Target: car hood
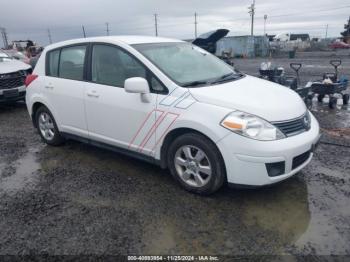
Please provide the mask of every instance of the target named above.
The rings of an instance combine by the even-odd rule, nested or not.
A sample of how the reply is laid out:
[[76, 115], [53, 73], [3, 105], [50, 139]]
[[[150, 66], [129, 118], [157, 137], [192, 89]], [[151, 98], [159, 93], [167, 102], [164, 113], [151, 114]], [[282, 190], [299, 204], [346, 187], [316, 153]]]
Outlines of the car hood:
[[190, 93], [200, 102], [207, 103], [232, 109], [233, 110], [238, 110], [259, 116], [269, 121], [281, 121], [288, 120], [299, 117], [306, 112], [306, 106], [298, 94], [288, 88], [278, 84], [254, 77], [246, 75], [246, 76], [238, 80], [217, 85], [194, 88], [189, 88]]
[[26, 70], [31, 68], [30, 65], [24, 63], [20, 61], [12, 59], [13, 60], [5, 61], [0, 62], [0, 74], [2, 74], [14, 72], [21, 70]]

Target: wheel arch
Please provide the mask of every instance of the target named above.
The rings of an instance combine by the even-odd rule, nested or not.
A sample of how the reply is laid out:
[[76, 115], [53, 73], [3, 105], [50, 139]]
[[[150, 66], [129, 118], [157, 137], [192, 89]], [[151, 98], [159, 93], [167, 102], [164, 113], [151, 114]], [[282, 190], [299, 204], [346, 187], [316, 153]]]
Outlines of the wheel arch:
[[223, 162], [225, 171], [226, 173], [226, 167], [223, 156], [222, 155], [214, 140], [210, 137], [204, 133], [192, 128], [186, 127], [177, 127], [168, 132], [164, 138], [163, 142], [160, 148], [160, 164], [161, 168], [167, 168], [167, 152], [169, 147], [174, 140], [178, 137], [185, 134], [190, 133], [194, 133], [202, 136], [206, 138], [212, 142], [215, 146], [220, 154], [220, 156]]
[[42, 106], [46, 107], [53, 115], [54, 118], [57, 124], [57, 119], [54, 113], [50, 107], [44, 102], [42, 100], [38, 100], [34, 102], [31, 107], [31, 117], [33, 124], [35, 128], [37, 127], [35, 119], [35, 115], [38, 109]]

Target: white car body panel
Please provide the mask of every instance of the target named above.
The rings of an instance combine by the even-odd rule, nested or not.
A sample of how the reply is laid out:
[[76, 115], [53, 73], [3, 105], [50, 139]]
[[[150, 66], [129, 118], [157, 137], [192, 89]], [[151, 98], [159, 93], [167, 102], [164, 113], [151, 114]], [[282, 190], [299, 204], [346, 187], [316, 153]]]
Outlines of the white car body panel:
[[[122, 88], [114, 87], [92, 83], [85, 83], [85, 101], [87, 122], [90, 138], [102, 142], [117, 146], [141, 151], [141, 147], [137, 150], [138, 144], [136, 139], [132, 140], [135, 135], [131, 130], [138, 130], [142, 122], [148, 117], [148, 119], [140, 135], [154, 124], [155, 120], [155, 115], [150, 115], [156, 107], [157, 94], [151, 94], [151, 103], [143, 103], [139, 94], [134, 94], [128, 93]], [[142, 145], [143, 152], [149, 154], [155, 143], [155, 137], [151, 137], [150, 133]]]
[[[270, 121], [280, 121], [291, 120], [304, 114], [307, 110], [300, 97], [292, 91], [284, 87], [259, 79], [250, 76], [246, 76], [238, 80], [212, 86], [196, 88], [186, 88], [178, 86], [152, 63], [130, 45], [144, 43], [173, 42], [182, 42], [178, 40], [155, 37], [123, 36], [119, 37], [102, 37], [72, 40], [48, 46], [41, 55], [33, 73], [40, 76], [28, 87], [26, 99], [28, 110], [32, 117], [33, 104], [39, 102], [47, 106], [53, 115], [61, 132], [65, 132], [149, 156], [161, 161], [161, 148], [165, 138], [171, 131], [181, 128], [192, 129], [206, 136], [216, 144], [224, 160], [227, 173], [227, 179], [229, 183], [259, 186], [278, 182], [294, 174], [310, 162], [312, 156], [301, 166], [291, 171], [291, 162], [294, 157], [309, 150], [319, 137], [319, 126], [316, 119], [311, 115], [311, 129], [298, 135], [274, 141], [259, 141], [238, 135], [221, 126], [220, 122], [232, 111], [239, 110], [256, 115]], [[45, 76], [45, 59], [47, 51], [60, 47], [79, 43], [107, 43], [115, 45], [126, 50], [142, 62], [168, 89], [168, 94], [160, 94], [150, 93], [150, 103], [142, 102], [140, 94], [127, 93], [123, 88], [113, 87], [88, 82], [62, 79]], [[277, 177], [269, 177], [264, 164], [277, 161], [286, 161], [286, 173]]]
[[273, 83], [272, 82], [247, 75], [247, 76], [238, 81], [229, 82], [213, 87], [211, 86], [199, 88], [192, 88], [190, 91], [196, 99], [204, 103], [208, 103], [234, 109], [238, 109], [245, 112], [256, 115], [270, 121], [278, 121], [297, 118], [305, 113], [306, 107], [303, 101], [297, 93], [286, 87]]
[[66, 132], [86, 138], [88, 137], [87, 124], [85, 110], [85, 104], [84, 97], [86, 82], [78, 81], [47, 76], [44, 80], [44, 87], [42, 90], [43, 96], [47, 98], [47, 103], [51, 105], [51, 107], [55, 108], [56, 113], [55, 118], [60, 124], [60, 129], [62, 132]]
[[[229, 174], [228, 179], [228, 183], [258, 186], [275, 183], [285, 179], [293, 175], [299, 171], [309, 163], [313, 155], [312, 153], [307, 161], [302, 165], [296, 169], [292, 170], [292, 162], [293, 158], [311, 149], [319, 138], [319, 126], [315, 117], [311, 114], [311, 120], [312, 124], [310, 130], [301, 134], [283, 139], [268, 142], [264, 141], [258, 141], [243, 137], [232, 133], [227, 136], [217, 143], [217, 145], [220, 149], [225, 160], [227, 172]], [[265, 163], [279, 162], [280, 161], [286, 161], [286, 174], [275, 177], [268, 177], [266, 170]]]

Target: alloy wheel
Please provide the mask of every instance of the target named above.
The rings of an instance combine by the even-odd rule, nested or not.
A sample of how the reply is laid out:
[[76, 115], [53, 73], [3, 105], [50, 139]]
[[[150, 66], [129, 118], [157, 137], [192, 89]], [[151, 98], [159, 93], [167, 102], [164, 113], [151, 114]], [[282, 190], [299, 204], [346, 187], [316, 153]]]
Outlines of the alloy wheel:
[[55, 131], [53, 121], [51, 117], [48, 113], [44, 112], [43, 112], [39, 115], [38, 122], [39, 130], [44, 138], [49, 141], [53, 139], [55, 135]]
[[206, 185], [209, 181], [212, 175], [212, 170], [211, 165], [209, 159], [203, 150], [197, 147], [190, 145], [184, 145], [178, 149], [175, 155], [174, 159], [174, 163], [177, 173], [182, 180], [187, 184], [194, 187], [202, 187]]

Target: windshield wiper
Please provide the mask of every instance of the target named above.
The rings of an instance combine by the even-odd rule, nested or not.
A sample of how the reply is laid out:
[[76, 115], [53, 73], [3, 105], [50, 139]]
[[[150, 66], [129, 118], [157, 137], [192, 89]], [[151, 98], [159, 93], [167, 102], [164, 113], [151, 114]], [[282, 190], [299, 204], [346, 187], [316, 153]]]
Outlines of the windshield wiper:
[[211, 84], [217, 83], [228, 80], [235, 79], [239, 79], [237, 78], [241, 77], [241, 74], [237, 74], [237, 73], [232, 72], [227, 74], [226, 74], [212, 81]]
[[206, 85], [212, 83], [208, 81], [197, 80], [197, 81], [188, 82], [182, 85], [182, 87], [192, 87], [202, 85]]
[[212, 81], [198, 80], [190, 82], [188, 82], [182, 85], [184, 87], [193, 87], [203, 85], [208, 85], [218, 83], [229, 80], [235, 80], [243, 76], [243, 74], [239, 73], [232, 72], [224, 75]]

